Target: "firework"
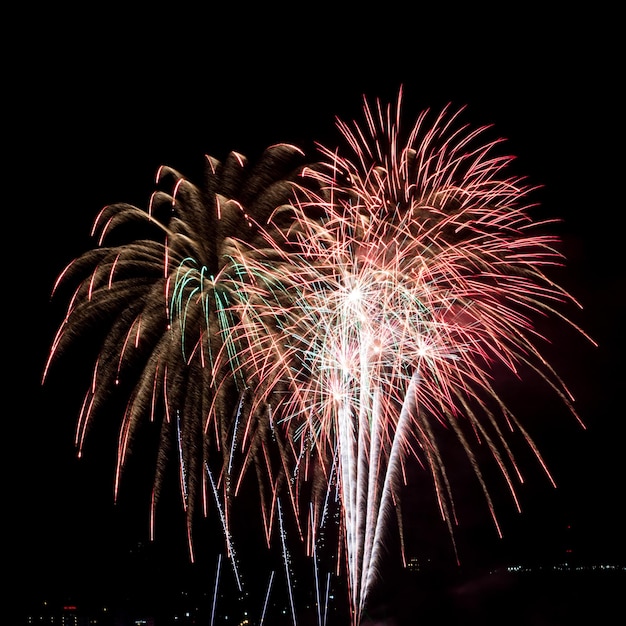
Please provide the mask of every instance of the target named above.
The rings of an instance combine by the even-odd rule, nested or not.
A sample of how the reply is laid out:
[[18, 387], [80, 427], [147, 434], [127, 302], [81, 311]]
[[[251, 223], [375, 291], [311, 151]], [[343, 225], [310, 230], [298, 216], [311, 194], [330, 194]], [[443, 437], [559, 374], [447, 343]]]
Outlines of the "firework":
[[[337, 122], [343, 145], [335, 150], [321, 145], [315, 165], [306, 165], [298, 149], [281, 145], [270, 149], [250, 172], [241, 156], [232, 154], [223, 165], [209, 158], [207, 187], [201, 191], [168, 167], [162, 171], [175, 181], [172, 194], [156, 193], [147, 213], [123, 204], [106, 208], [95, 224], [103, 236], [121, 223], [140, 217], [164, 235], [164, 240], [144, 239], [88, 252], [71, 265], [67, 276], [82, 278], [53, 346], [51, 359], [91, 323], [105, 315], [111, 320], [76, 429], [79, 451], [92, 416], [104, 405], [108, 391], [125, 375], [141, 371], [120, 426], [119, 472], [141, 419], [161, 419], [162, 433], [153, 500], [156, 505], [167, 459], [176, 459], [190, 536], [195, 503], [201, 499], [205, 516], [211, 500], [219, 514], [230, 559], [235, 564], [229, 507], [252, 467], [256, 473], [266, 543], [278, 534], [289, 588], [290, 569], [284, 517], [287, 502], [303, 545], [314, 561], [318, 624], [325, 625], [327, 597], [320, 584], [318, 544], [335, 502], [340, 511], [336, 569], [346, 575], [352, 624], [359, 624], [380, 570], [385, 530], [394, 517], [403, 536], [400, 490], [408, 461], [415, 460], [430, 471], [442, 516], [452, 535], [456, 519], [453, 490], [437, 435], [441, 425], [454, 434], [475, 473], [498, 532], [500, 527], [477, 451], [485, 448], [500, 470], [516, 507], [521, 472], [508, 441], [513, 433], [524, 439], [551, 481], [549, 471], [531, 437], [498, 394], [496, 371], [534, 370], [577, 417], [569, 391], [539, 350], [543, 339], [533, 323], [538, 316], [556, 316], [569, 323], [558, 310], [574, 299], [549, 278], [549, 268], [562, 263], [555, 236], [542, 234], [546, 224], [532, 220], [532, 186], [508, 173], [512, 157], [499, 155], [500, 140], [484, 141], [487, 129], [461, 125], [462, 111], [424, 112], [406, 134], [401, 126], [401, 94], [395, 106], [364, 102], [364, 124]], [[290, 593], [290, 611], [296, 624], [295, 604]]]
[[256, 449], [268, 430], [260, 421], [250, 433], [248, 384], [240, 374], [239, 349], [228, 337], [234, 322], [226, 286], [235, 236], [261, 252], [269, 231], [259, 231], [256, 224], [266, 225], [268, 216], [292, 197], [292, 188], [299, 181], [304, 161], [302, 152], [294, 146], [281, 144], [269, 147], [253, 165], [241, 154], [231, 152], [223, 163], [207, 155], [204, 186], [196, 186], [171, 167], [160, 167], [156, 177], [157, 187], [146, 210], [123, 203], [106, 206], [96, 218], [92, 232], [100, 244], [71, 263], [56, 281], [55, 292], [61, 283], [76, 285], [66, 314], [53, 343], [44, 377], [51, 363], [90, 332], [99, 330], [106, 319], [106, 328], [77, 424], [75, 444], [81, 456], [87, 432], [96, 415], [109, 406], [112, 392], [122, 389], [128, 393], [128, 403], [120, 424], [115, 493], [119, 488], [120, 476], [141, 424], [148, 421], [160, 425], [160, 437], [152, 501], [151, 530], [154, 534], [154, 515], [168, 462], [176, 462], [183, 504], [187, 515], [190, 553], [193, 559], [192, 520], [200, 502], [202, 513], [207, 516], [211, 501], [223, 525], [230, 555], [229, 522], [230, 477], [241, 431], [246, 428], [249, 448]]
[[323, 526], [330, 488], [338, 484], [342, 511], [342, 535], [354, 623], [358, 623], [379, 570], [383, 535], [389, 519], [397, 516], [405, 461], [415, 456], [431, 473], [441, 512], [453, 536], [454, 500], [443, 454], [438, 444], [437, 425], [442, 424], [456, 435], [481, 486], [499, 534], [497, 516], [475, 449], [486, 448], [498, 466], [518, 509], [516, 487], [523, 479], [507, 439], [517, 430], [550, 478], [548, 469], [530, 436], [498, 394], [491, 372], [504, 368], [516, 374], [522, 368], [532, 368], [556, 392], [575, 415], [571, 394], [538, 349], [542, 339], [532, 324], [537, 316], [558, 315], [557, 308], [573, 299], [546, 276], [548, 267], [562, 263], [555, 236], [540, 234], [544, 225], [531, 220], [530, 188], [523, 179], [506, 175], [511, 158], [495, 154], [500, 141], [482, 142], [486, 127], [474, 130], [458, 125], [462, 111], [444, 110], [430, 122], [425, 112], [404, 137], [401, 132], [400, 100], [396, 108], [365, 102], [365, 125], [338, 123], [349, 153], [320, 147], [326, 167], [307, 172], [319, 185], [320, 193], [300, 193], [294, 208], [296, 219], [278, 248], [274, 236], [266, 239], [272, 254], [265, 258], [242, 246], [234, 306], [239, 325], [232, 331], [246, 348], [247, 379], [256, 382], [255, 402], [271, 405], [275, 426], [289, 433], [295, 456], [295, 477], [312, 484], [313, 504], [307, 527]]

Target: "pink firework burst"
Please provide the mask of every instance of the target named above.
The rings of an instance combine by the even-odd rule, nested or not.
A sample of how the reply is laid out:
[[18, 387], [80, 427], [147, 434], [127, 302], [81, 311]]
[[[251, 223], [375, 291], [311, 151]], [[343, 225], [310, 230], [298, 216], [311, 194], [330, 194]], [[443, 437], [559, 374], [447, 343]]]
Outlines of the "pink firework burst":
[[240, 279], [234, 287], [237, 343], [244, 348], [245, 379], [254, 381], [256, 404], [270, 407], [274, 426], [289, 433], [292, 475], [315, 483], [309, 522], [312, 543], [317, 535], [331, 489], [339, 487], [342, 515], [342, 541], [350, 592], [353, 623], [358, 624], [379, 569], [384, 530], [389, 518], [396, 515], [405, 460], [416, 457], [431, 472], [442, 514], [451, 531], [456, 522], [452, 490], [436, 434], [438, 423], [455, 433], [473, 468], [500, 533], [488, 487], [475, 454], [476, 446], [486, 447], [496, 462], [518, 507], [516, 488], [522, 478], [507, 439], [514, 430], [521, 433], [548, 476], [552, 479], [531, 437], [499, 396], [492, 372], [503, 367], [517, 375], [520, 367], [535, 370], [576, 415], [569, 391], [537, 347], [542, 340], [533, 323], [537, 315], [560, 315], [556, 309], [573, 298], [546, 276], [546, 268], [563, 262], [554, 236], [540, 234], [542, 226], [531, 219], [530, 189], [524, 180], [507, 174], [512, 157], [495, 154], [500, 141], [482, 141], [486, 128], [472, 129], [459, 125], [460, 113], [444, 109], [432, 122], [425, 111], [405, 138], [401, 133], [401, 96], [396, 107], [365, 104], [365, 125], [338, 123], [349, 152], [320, 147], [326, 166], [305, 171], [321, 192], [301, 192], [294, 206], [277, 209], [275, 218], [287, 210], [295, 216], [282, 240], [267, 236], [265, 256], [242, 245], [237, 256]]

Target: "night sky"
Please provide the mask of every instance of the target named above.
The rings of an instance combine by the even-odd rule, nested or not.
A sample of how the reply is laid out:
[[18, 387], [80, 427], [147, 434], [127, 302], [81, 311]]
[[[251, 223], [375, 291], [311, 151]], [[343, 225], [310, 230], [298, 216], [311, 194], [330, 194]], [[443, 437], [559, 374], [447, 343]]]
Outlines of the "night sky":
[[83, 15], [47, 8], [23, 33], [8, 70], [6, 129], [9, 135], [6, 212], [10, 226], [4, 230], [10, 279], [5, 295], [5, 396], [9, 401], [5, 411], [4, 564], [9, 577], [8, 597], [25, 600], [42, 594], [147, 585], [190, 573], [176, 501], [155, 546], [147, 547], [147, 491], [142, 469], [130, 481], [119, 506], [112, 505], [115, 442], [92, 441], [80, 462], [73, 451], [73, 431], [84, 389], [74, 384], [93, 363], [60, 368], [42, 388], [42, 367], [67, 302], [49, 299], [54, 280], [70, 260], [93, 245], [89, 233], [94, 217], [104, 204], [122, 201], [146, 207], [157, 168], [164, 163], [200, 182], [204, 153], [222, 159], [233, 149], [254, 159], [266, 145], [293, 142], [313, 154], [314, 142], [335, 140], [334, 117], [361, 119], [362, 94], [392, 102], [403, 84], [405, 118], [409, 124], [424, 109], [467, 105], [465, 118], [475, 125], [492, 124], [516, 158], [514, 168], [542, 188], [538, 196], [546, 215], [564, 219], [557, 228], [569, 262], [558, 278], [585, 307], [567, 313], [599, 343], [597, 349], [575, 333], [558, 327], [546, 352], [570, 386], [587, 429], [583, 431], [550, 394], [525, 388], [518, 396], [521, 416], [532, 429], [559, 485], [554, 491], [537, 472], [522, 493], [522, 515], [503, 510], [505, 539], [497, 541], [481, 503], [462, 502], [467, 524], [460, 534], [460, 556], [477, 565], [529, 557], [551, 558], [568, 544], [587, 561], [626, 562], [623, 513], [624, 359], [625, 298], [623, 158], [623, 64], [615, 31], [616, 15], [592, 14], [495, 16], [490, 24], [480, 15], [405, 15], [397, 11], [364, 17], [338, 16], [316, 5], [296, 18], [239, 12], [220, 18], [179, 13], [134, 17], [110, 10]]

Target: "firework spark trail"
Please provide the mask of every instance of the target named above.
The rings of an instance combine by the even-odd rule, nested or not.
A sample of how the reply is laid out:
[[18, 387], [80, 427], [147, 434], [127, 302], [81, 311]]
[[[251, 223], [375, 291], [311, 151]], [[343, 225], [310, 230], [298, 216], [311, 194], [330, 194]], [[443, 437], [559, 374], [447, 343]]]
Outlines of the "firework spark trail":
[[[370, 462], [367, 475], [366, 516], [366, 524], [363, 539], [363, 563], [361, 573], [360, 589], [365, 589], [369, 571], [369, 566], [375, 531], [375, 520], [377, 517], [378, 505], [377, 501], [379, 478], [380, 440], [380, 429], [382, 425], [379, 420], [372, 420], [372, 433], [370, 451]], [[379, 415], [379, 410], [380, 395], [378, 391], [374, 390], [372, 406], [372, 412], [374, 416]]]
[[[391, 449], [388, 460], [384, 481], [381, 492], [381, 501], [371, 508], [378, 509], [376, 522], [369, 548], [370, 558], [364, 566], [366, 577], [359, 596], [359, 619], [362, 612], [365, 608], [365, 603], [379, 566], [380, 553], [382, 542], [382, 534], [392, 506], [391, 499], [391, 483], [397, 479], [401, 461], [401, 441], [406, 438], [410, 423], [411, 414], [415, 411], [415, 397], [420, 378], [417, 370], [410, 381], [394, 435]], [[376, 414], [373, 419], [378, 419]]]
[[221, 560], [222, 556], [220, 552], [218, 555], [218, 560], [216, 570], [214, 590], [212, 604], [210, 625], [213, 626], [214, 624], [215, 612], [217, 599], [218, 585], [220, 577], [221, 571]]
[[280, 499], [277, 500], [277, 505], [279, 520], [279, 528], [283, 557], [283, 563], [285, 570], [286, 583], [288, 592], [293, 626], [297, 624], [293, 592], [293, 588], [291, 580], [290, 569], [291, 564], [287, 546], [286, 533], [284, 526], [282, 507]]
[[224, 536], [227, 544], [227, 553], [233, 569], [239, 591], [241, 591], [242, 587], [240, 576], [237, 565], [235, 551], [230, 530], [228, 526], [224, 512], [219, 500], [219, 494], [216, 483], [210, 470], [207, 464], [206, 471], [209, 477], [220, 519]]
[[260, 619], [259, 626], [263, 626], [265, 618], [267, 607], [269, 601], [270, 593], [275, 573], [274, 570], [272, 570], [268, 584], [264, 602]]
[[312, 559], [314, 571], [315, 595], [317, 614], [318, 626], [323, 626], [321, 614], [322, 608], [319, 577], [319, 573], [317, 547], [317, 523], [315, 517], [315, 512], [313, 508], [313, 504], [311, 502], [309, 509], [309, 519], [311, 520], [312, 534], [311, 540], [312, 548]]

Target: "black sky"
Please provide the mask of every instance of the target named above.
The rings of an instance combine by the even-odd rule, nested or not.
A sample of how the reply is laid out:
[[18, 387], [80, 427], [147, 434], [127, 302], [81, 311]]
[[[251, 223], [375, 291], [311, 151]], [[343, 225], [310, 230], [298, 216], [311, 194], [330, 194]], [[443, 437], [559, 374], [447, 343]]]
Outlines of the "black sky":
[[[140, 493], [121, 512], [112, 506], [112, 476], [102, 470], [115, 452], [93, 446], [93, 456], [78, 462], [72, 448], [73, 429], [83, 389], [73, 389], [74, 371], [57, 373], [53, 387], [39, 385], [46, 355], [63, 312], [63, 303], [49, 302], [55, 276], [76, 256], [93, 245], [88, 230], [102, 205], [120, 201], [146, 206], [157, 166], [168, 163], [193, 180], [200, 176], [204, 153], [223, 159], [231, 149], [253, 157], [269, 144], [285, 141], [313, 150], [313, 141], [335, 139], [334, 116], [360, 118], [362, 94], [392, 101], [403, 84], [406, 118], [414, 118], [423, 108], [467, 105], [466, 118], [478, 125], [493, 123], [518, 159], [515, 168], [543, 187], [539, 195], [547, 215], [563, 217], [561, 229], [569, 262], [561, 280], [585, 306], [572, 315], [600, 345], [594, 349], [573, 334], [560, 335], [550, 349], [571, 387], [588, 430], [582, 431], [559, 410], [527, 393], [525, 407], [530, 419], [554, 417], [553, 425], [539, 428], [543, 453], [554, 468], [559, 490], [536, 487], [524, 517], [509, 516], [507, 546], [549, 544], [566, 523], [574, 524], [579, 549], [597, 559], [626, 560], [622, 513], [623, 483], [625, 300], [623, 157], [623, 63], [615, 33], [618, 17], [610, 12], [547, 17], [539, 12], [510, 16], [412, 14], [392, 8], [366, 17], [316, 6], [297, 16], [232, 11], [228, 18], [179, 12], [137, 17], [110, 9], [77, 15], [59, 8], [42, 12], [19, 28], [19, 43], [5, 57], [7, 67], [5, 132], [9, 137], [5, 239], [9, 284], [5, 294], [5, 394], [7, 398], [4, 484], [5, 562], [16, 597], [26, 597], [33, 590], [112, 581], [115, 564], [145, 537], [146, 519]], [[159, 544], [164, 559], [183, 545], [174, 531]]]

